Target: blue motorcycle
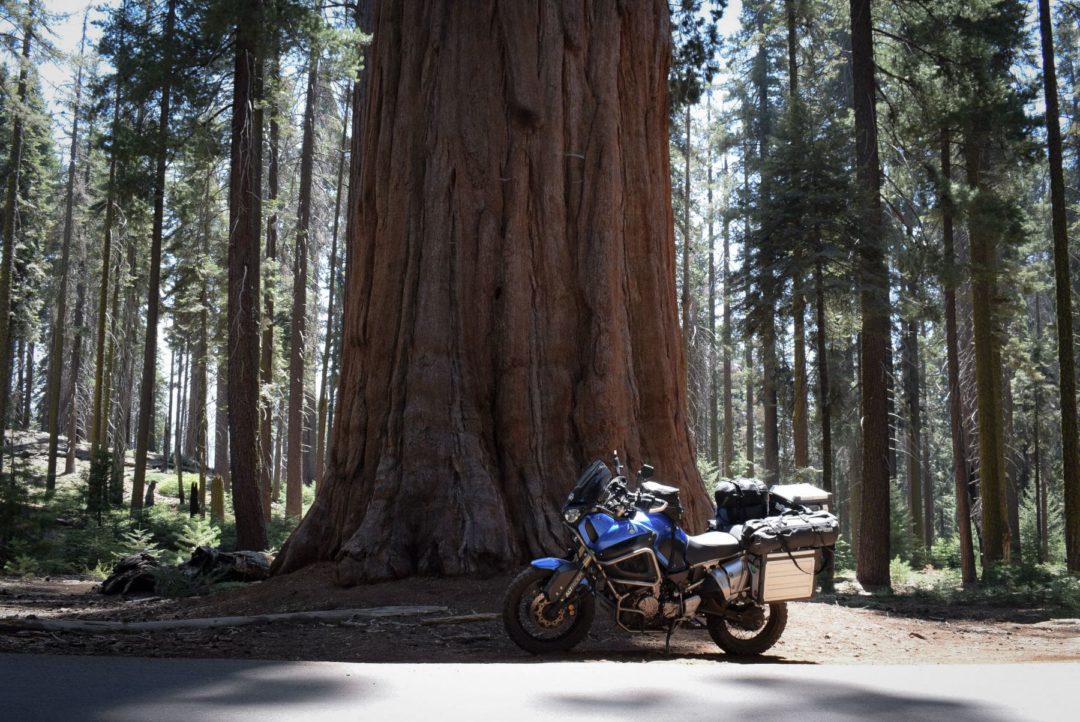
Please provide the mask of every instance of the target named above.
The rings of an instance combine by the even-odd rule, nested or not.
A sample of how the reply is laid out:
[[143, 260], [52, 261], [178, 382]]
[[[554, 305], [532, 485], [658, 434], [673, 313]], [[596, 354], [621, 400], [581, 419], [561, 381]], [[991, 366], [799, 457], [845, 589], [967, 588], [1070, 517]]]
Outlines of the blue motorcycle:
[[667, 642], [680, 626], [704, 626], [716, 644], [727, 653], [757, 656], [777, 643], [787, 623], [787, 601], [813, 597], [816, 575], [836, 540], [836, 518], [821, 508], [814, 508], [777, 494], [766, 506], [768, 516], [730, 524], [738, 511], [717, 493], [720, 521], [709, 524], [715, 530], [690, 536], [680, 528], [683, 510], [677, 488], [650, 481], [652, 467], [643, 466], [632, 491], [616, 453], [614, 457], [615, 474], [603, 461], [596, 461], [579, 477], [561, 512], [572, 543], [565, 558], [538, 558], [512, 582], [505, 597], [502, 616], [508, 636], [523, 650], [535, 654], [567, 651], [586, 638], [599, 601], [620, 628], [633, 633], [667, 633]]

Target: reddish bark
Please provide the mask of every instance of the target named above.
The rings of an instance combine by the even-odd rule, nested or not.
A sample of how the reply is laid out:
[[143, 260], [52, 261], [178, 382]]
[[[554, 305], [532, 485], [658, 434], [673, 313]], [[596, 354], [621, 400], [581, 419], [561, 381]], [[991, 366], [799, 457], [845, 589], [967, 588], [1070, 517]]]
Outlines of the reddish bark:
[[559, 509], [582, 464], [617, 447], [635, 464], [650, 460], [665, 480], [683, 487], [692, 527], [700, 528], [711, 507], [694, 466], [686, 415], [686, 374], [675, 301], [674, 252], [668, 149], [667, 70], [670, 58], [668, 8], [662, 0], [629, 4], [488, 2], [385, 4], [377, 6], [363, 149], [364, 167], [351, 201], [349, 234], [340, 401], [325, 480], [310, 511], [279, 555], [275, 569], [287, 572], [321, 559], [336, 559], [341, 584], [407, 575], [486, 573], [559, 547]]
[[259, 487], [261, 471], [258, 435], [259, 415], [259, 331], [261, 208], [260, 194], [262, 119], [257, 104], [261, 97], [261, 73], [258, 35], [263, 13], [263, 1], [246, 0], [237, 7], [236, 47], [232, 117], [228, 278], [228, 384], [227, 393], [231, 474], [238, 549], [258, 550], [266, 547], [266, 519]]
[[860, 189], [859, 287], [862, 319], [860, 366], [862, 441], [859, 541], [857, 549], [857, 577], [864, 587], [883, 587], [889, 584], [890, 545], [889, 493], [890, 455], [888, 406], [889, 306], [888, 276], [882, 229], [880, 186], [880, 168], [877, 144], [873, 42], [870, 0], [851, 0], [852, 60], [857, 181]]

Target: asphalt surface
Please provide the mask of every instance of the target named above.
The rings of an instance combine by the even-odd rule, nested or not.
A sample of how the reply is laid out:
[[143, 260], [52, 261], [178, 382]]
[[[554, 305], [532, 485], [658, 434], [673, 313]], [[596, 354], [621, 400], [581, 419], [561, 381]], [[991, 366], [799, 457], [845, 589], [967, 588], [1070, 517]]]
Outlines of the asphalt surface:
[[658, 720], [800, 720], [947, 720], [951, 722], [995, 722], [1007, 720], [1080, 720], [1080, 664], [909, 666], [849, 666], [670, 661], [642, 662], [535, 662], [488, 664], [376, 664], [205, 659], [147, 659], [123, 657], [0, 655], [0, 720], [15, 722], [55, 720], [272, 722], [276, 720], [369, 720], [443, 722], [450, 720]]

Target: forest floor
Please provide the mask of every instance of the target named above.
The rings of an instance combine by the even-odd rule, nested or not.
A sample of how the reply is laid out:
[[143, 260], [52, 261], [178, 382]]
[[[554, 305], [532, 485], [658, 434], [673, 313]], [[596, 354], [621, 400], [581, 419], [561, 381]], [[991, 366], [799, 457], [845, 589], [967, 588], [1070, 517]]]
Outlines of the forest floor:
[[[456, 662], [527, 661], [534, 659], [513, 645], [496, 617], [510, 579], [412, 579], [344, 589], [333, 585], [333, 565], [323, 564], [261, 583], [217, 589], [212, 595], [182, 598], [103, 596], [94, 577], [29, 572], [28, 576], [0, 576], [0, 652], [383, 662]], [[851, 579], [838, 578], [837, 595], [821, 595], [813, 602], [790, 604], [788, 629], [764, 661], [802, 663], [927, 664], [1080, 661], [1080, 607], [1073, 579], [1069, 607], [1041, 603], [1039, 594], [958, 594], [948, 572], [916, 571], [895, 596], [865, 595]], [[422, 605], [444, 607], [436, 616], [487, 615], [481, 622], [432, 624], [428, 614], [318, 622], [276, 621], [259, 625], [152, 631], [81, 632], [16, 629], [3, 623], [21, 619], [144, 621], [258, 615], [304, 611]], [[631, 635], [617, 628], [599, 610], [590, 636], [564, 659], [666, 660], [663, 635]], [[673, 635], [670, 657], [686, 661], [717, 661], [725, 659], [704, 630], [685, 629]], [[178, 501], [175, 474], [157, 474], [159, 524], [177, 526], [188, 516]], [[37, 434], [17, 439], [17, 463], [34, 478], [44, 473], [44, 436]], [[86, 463], [80, 459], [78, 473], [58, 479], [59, 497], [77, 492]], [[52, 539], [52, 547], [78, 545], [75, 537], [60, 535]], [[74, 568], [94, 568], [93, 560], [80, 554]], [[35, 532], [49, 537], [61, 531], [51, 524]], [[34, 513], [50, 521], [54, 512], [42, 507]], [[919, 594], [920, 585], [932, 593]]]
[[[789, 663], [932, 664], [1080, 661], [1080, 621], [1045, 608], [941, 605], [902, 596], [876, 597], [856, 593], [823, 596], [814, 602], [789, 604], [790, 619], [782, 639], [762, 661]], [[200, 657], [380, 662], [458, 662], [527, 661], [534, 659], [511, 644], [497, 619], [459, 624], [423, 624], [428, 617], [416, 615], [337, 622], [270, 622], [261, 625], [145, 632], [89, 632], [0, 631], [0, 653], [97, 654], [166, 657]], [[297, 573], [205, 596], [181, 599], [105, 597], [96, 591], [96, 582], [82, 578], [34, 578], [0, 577], [0, 618], [28, 617], [64, 619], [147, 621], [405, 605], [433, 605], [447, 608], [441, 616], [497, 613], [509, 579], [414, 579], [343, 589], [333, 585], [331, 565], [318, 565]], [[563, 659], [597, 659], [637, 661], [666, 659], [663, 635], [630, 635], [616, 628], [598, 612], [590, 638]], [[682, 630], [673, 637], [670, 658], [686, 661], [721, 661], [725, 658], [703, 630]]]

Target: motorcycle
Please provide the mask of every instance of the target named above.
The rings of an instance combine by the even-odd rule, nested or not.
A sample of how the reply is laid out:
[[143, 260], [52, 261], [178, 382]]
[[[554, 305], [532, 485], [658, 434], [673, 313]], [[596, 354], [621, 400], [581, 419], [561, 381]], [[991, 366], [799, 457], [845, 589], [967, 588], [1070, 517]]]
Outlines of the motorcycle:
[[[815, 504], [807, 504], [806, 484], [797, 485], [803, 495], [784, 494], [783, 487], [773, 486], [771, 500], [760, 506], [761, 496], [742, 502], [737, 494], [716, 492], [719, 515], [704, 534], [688, 535], [680, 526], [683, 512], [678, 489], [649, 480], [654, 469], [643, 465], [632, 491], [616, 452], [614, 456], [615, 473], [598, 459], [581, 474], [562, 509], [562, 518], [571, 540], [566, 558], [547, 557], [536, 559], [512, 581], [504, 600], [502, 616], [507, 635], [523, 650], [535, 654], [567, 651], [587, 637], [599, 601], [620, 628], [632, 633], [665, 633], [668, 647], [673, 633], [682, 626], [705, 627], [715, 643], [728, 654], [761, 655], [779, 640], [788, 621], [787, 602], [813, 597], [816, 577], [835, 544], [838, 526], [818, 497]], [[743, 480], [741, 487], [725, 481], [729, 490], [766, 488], [759, 481]], [[751, 509], [770, 514], [762, 518], [739, 518], [739, 512]]]

